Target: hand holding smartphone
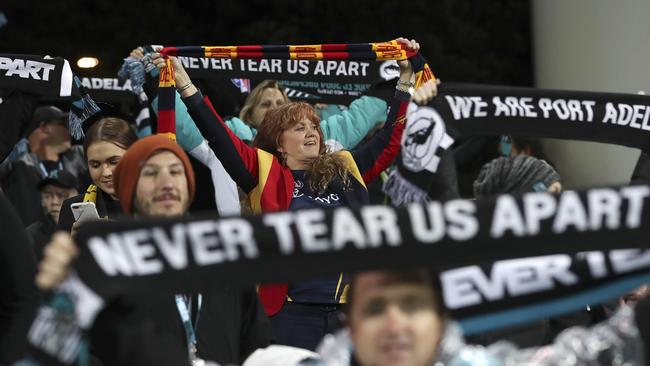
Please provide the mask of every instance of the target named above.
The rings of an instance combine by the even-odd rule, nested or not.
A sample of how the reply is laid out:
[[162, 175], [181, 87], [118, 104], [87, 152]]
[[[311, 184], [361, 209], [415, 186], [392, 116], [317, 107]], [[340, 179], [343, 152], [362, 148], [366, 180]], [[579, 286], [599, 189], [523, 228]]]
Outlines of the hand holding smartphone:
[[96, 209], [94, 202], [80, 202], [71, 204], [71, 208], [75, 221], [84, 222], [89, 221], [96, 220], [100, 218]]

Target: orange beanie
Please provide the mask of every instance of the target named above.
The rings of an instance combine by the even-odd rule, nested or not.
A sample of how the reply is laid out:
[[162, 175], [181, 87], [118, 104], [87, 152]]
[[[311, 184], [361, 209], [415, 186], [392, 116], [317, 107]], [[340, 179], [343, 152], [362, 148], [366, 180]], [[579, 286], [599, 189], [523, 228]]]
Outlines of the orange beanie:
[[113, 179], [116, 194], [120, 200], [124, 213], [128, 214], [132, 214], [132, 203], [141, 169], [145, 162], [156, 152], [162, 150], [170, 151], [178, 157], [183, 163], [187, 180], [190, 203], [193, 200], [195, 192], [195, 176], [190, 162], [188, 157], [181, 147], [175, 142], [163, 136], [152, 135], [139, 140], [129, 147], [114, 170]]

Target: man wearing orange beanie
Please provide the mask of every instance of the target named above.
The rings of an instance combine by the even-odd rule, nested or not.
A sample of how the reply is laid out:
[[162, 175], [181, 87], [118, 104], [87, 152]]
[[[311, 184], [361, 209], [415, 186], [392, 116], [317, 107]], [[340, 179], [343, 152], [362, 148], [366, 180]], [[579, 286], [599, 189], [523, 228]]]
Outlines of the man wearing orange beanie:
[[193, 169], [186, 154], [178, 144], [165, 137], [153, 135], [139, 140], [130, 147], [121, 159], [114, 172], [113, 177], [115, 190], [125, 213], [148, 216], [177, 216], [185, 214], [194, 196], [195, 190], [195, 178]]
[[[181, 363], [200, 364], [200, 358], [224, 364], [239, 364], [256, 349], [266, 347], [273, 338], [270, 323], [263, 311], [254, 289], [238, 291], [233, 289], [213, 288], [202, 293], [171, 296], [131, 296], [120, 301], [122, 305], [108, 308], [97, 318], [92, 332], [94, 355], [106, 365], [134, 364], [141, 359], [134, 359], [132, 354], [139, 354], [142, 359], [152, 360], [162, 358], [156, 352], [162, 352], [165, 360], [138, 363], [162, 365], [180, 364], [172, 356], [179, 356], [177, 346], [187, 344], [187, 350], [180, 352], [180, 358], [191, 356]], [[165, 137], [149, 136], [134, 143], [122, 157], [113, 174], [114, 187], [124, 212], [139, 217], [178, 217], [186, 214], [195, 192], [195, 176], [187, 155], [178, 144]], [[59, 233], [54, 236], [51, 243], [50, 258], [46, 255], [42, 268], [50, 268], [53, 273], [66, 273], [77, 249], [68, 233]], [[156, 334], [139, 334], [153, 323]], [[39, 276], [53, 277], [51, 273], [39, 273]], [[152, 354], [148, 350], [161, 349]], [[62, 256], [68, 259], [61, 262]]]

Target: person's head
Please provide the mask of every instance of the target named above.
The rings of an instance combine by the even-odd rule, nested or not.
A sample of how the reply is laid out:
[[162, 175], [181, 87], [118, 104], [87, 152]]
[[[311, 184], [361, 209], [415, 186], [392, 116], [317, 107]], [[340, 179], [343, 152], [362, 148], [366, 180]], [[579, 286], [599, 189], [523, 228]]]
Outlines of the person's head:
[[279, 106], [290, 102], [290, 100], [279, 86], [276, 80], [264, 80], [253, 89], [247, 97], [239, 115], [240, 119], [252, 126], [259, 129], [262, 122], [268, 110], [279, 107]]
[[195, 180], [194, 173], [188, 157], [180, 146], [175, 142], [161, 136], [148, 136], [136, 142], [128, 149], [115, 169], [113, 177], [115, 189], [125, 213], [148, 217], [159, 216], [178, 216], [185, 213], [193, 199], [195, 191]]
[[521, 154], [535, 157], [544, 160], [548, 160], [543, 147], [539, 138], [538, 139], [518, 136], [502, 135], [499, 144], [499, 151], [502, 156], [508, 156], [513, 157]]
[[493, 160], [485, 164], [481, 169], [477, 178], [473, 184], [474, 194], [476, 198], [482, 198], [505, 193], [517, 194], [534, 191], [543, 192], [559, 193], [562, 188], [559, 175], [554, 168], [544, 161], [524, 154], [510, 157], [501, 157]]
[[78, 194], [78, 193], [75, 187], [75, 177], [66, 171], [64, 170], [50, 171], [50, 175], [40, 181], [37, 187], [41, 194], [41, 204], [44, 214], [51, 216], [55, 223], [58, 222], [61, 207], [64, 200]]
[[113, 181], [113, 173], [115, 168], [126, 151], [137, 139], [135, 132], [128, 122], [122, 119], [113, 117], [104, 117], [93, 123], [88, 129], [84, 138], [84, 150], [86, 157], [90, 176], [94, 184], [101, 190], [115, 198], [116, 196]]
[[429, 271], [423, 270], [409, 270], [405, 271], [372, 271], [359, 273], [353, 276], [348, 297], [347, 320], [356, 360], [363, 366], [403, 365], [414, 366], [432, 365], [435, 359], [439, 343], [443, 335], [446, 321], [440, 293]]
[[68, 129], [67, 114], [57, 107], [50, 105], [37, 107], [32, 116], [32, 120], [26, 131], [26, 135], [32, 150], [37, 151], [42, 147], [47, 146], [59, 152], [63, 152], [70, 148], [71, 144], [71, 137]]
[[303, 102], [291, 102], [269, 111], [264, 118], [264, 122], [260, 127], [254, 140], [253, 145], [273, 154], [291, 169], [306, 169], [310, 162], [327, 151], [323, 140], [323, 136], [320, 126], [320, 121], [313, 107]]

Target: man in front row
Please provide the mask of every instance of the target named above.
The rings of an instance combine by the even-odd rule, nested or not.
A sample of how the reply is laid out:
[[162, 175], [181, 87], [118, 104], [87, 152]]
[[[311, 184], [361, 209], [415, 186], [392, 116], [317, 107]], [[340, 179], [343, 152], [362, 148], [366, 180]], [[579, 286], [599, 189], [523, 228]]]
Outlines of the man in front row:
[[[200, 294], [182, 294], [163, 297], [125, 296], [110, 304], [96, 319], [91, 334], [91, 352], [106, 365], [134, 364], [138, 359], [143, 364], [174, 364], [179, 356], [192, 358], [205, 359], [225, 364], [240, 364], [254, 349], [267, 346], [272, 340], [270, 323], [258, 302], [255, 290], [242, 291], [225, 288], [215, 288]], [[123, 156], [114, 173], [114, 186], [121, 203], [124, 213], [136, 217], [179, 217], [185, 215], [194, 196], [195, 187], [194, 174], [187, 156], [178, 144], [166, 138], [158, 136], [149, 136], [134, 143]], [[65, 233], [56, 233], [46, 251], [45, 260], [37, 277], [37, 284], [42, 288], [52, 288], [63, 280], [76, 250], [71, 237]], [[191, 343], [191, 334], [196, 335], [196, 344]], [[187, 309], [187, 317], [180, 315]]]
[[320, 360], [310, 359], [299, 364], [303, 366], [323, 365], [352, 366], [396, 366], [469, 365], [498, 365], [517, 364], [554, 365], [561, 364], [568, 359], [576, 360], [576, 364], [593, 364], [596, 359], [602, 364], [618, 364], [640, 365], [649, 357], [647, 349], [650, 338], [650, 298], [637, 303], [636, 308], [622, 307], [611, 318], [591, 328], [579, 327], [570, 328], [558, 336], [552, 344], [543, 347], [520, 349], [510, 342], [500, 342], [487, 347], [465, 344], [460, 328], [452, 320], [444, 308], [438, 283], [433, 274], [426, 270], [405, 270], [401, 271], [372, 271], [359, 273], [353, 276], [348, 297], [347, 328], [330, 338], [326, 338], [319, 348]]

